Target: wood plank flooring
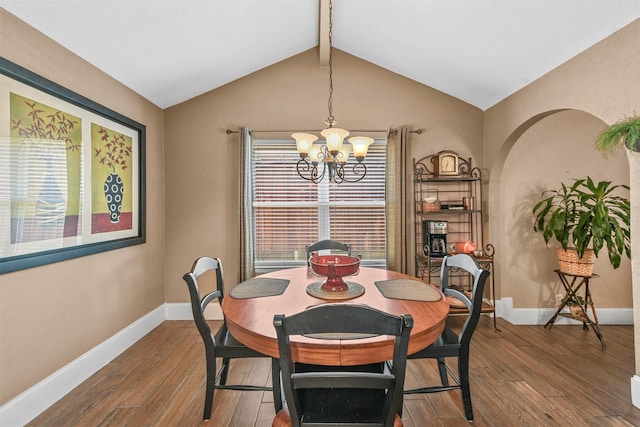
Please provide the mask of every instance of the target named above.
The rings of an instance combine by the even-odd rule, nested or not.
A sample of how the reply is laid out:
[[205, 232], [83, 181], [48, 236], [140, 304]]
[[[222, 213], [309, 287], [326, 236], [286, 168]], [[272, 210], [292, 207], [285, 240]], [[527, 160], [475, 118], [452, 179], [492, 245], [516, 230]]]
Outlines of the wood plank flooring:
[[[501, 333], [494, 330], [491, 317], [483, 317], [471, 345], [471, 386], [476, 426], [640, 426], [640, 410], [631, 405], [630, 380], [634, 373], [633, 326], [601, 326], [608, 348], [603, 351], [593, 331], [583, 331], [581, 326], [554, 326], [550, 331], [538, 326], [515, 326], [498, 318]], [[203, 345], [192, 321], [166, 321], [32, 421], [28, 426], [214, 426], [269, 427], [274, 414], [272, 396], [269, 392], [216, 390], [212, 421], [202, 422], [205, 366]], [[463, 415], [459, 391], [406, 396], [402, 420], [406, 427], [443, 426], [451, 427], [468, 425]], [[228, 382], [270, 384], [270, 361], [266, 359], [233, 361]], [[436, 363], [422, 361], [409, 361], [406, 388], [438, 382]]]

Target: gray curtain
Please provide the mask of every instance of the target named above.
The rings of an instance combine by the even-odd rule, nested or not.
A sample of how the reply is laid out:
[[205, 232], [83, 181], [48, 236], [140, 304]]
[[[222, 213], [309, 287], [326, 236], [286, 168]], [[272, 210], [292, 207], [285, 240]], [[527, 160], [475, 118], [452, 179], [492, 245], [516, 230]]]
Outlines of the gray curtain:
[[255, 227], [254, 214], [252, 202], [253, 198], [252, 163], [253, 150], [252, 143], [251, 129], [243, 126], [240, 130], [240, 139], [241, 149], [240, 154], [239, 181], [239, 240], [240, 244], [239, 257], [239, 265], [238, 269], [239, 273], [238, 282], [239, 283], [255, 276], [255, 271], [254, 258], [255, 252], [254, 241]]
[[390, 134], [387, 142], [386, 171], [386, 215], [387, 249], [387, 269], [404, 273], [408, 273], [408, 262], [407, 255], [408, 251], [409, 221], [409, 211], [407, 204], [406, 192], [410, 185], [412, 177], [409, 173], [410, 171], [407, 165], [407, 154], [410, 150], [408, 141], [409, 129], [403, 126], [398, 132]]

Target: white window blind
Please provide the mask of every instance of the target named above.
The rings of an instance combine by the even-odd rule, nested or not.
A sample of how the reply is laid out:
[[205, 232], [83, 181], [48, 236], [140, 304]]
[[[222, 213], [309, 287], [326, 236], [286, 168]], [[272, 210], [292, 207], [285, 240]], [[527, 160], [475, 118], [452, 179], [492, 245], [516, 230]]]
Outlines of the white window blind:
[[[362, 181], [355, 183], [344, 182], [340, 184], [328, 183], [328, 176], [318, 185], [299, 177], [296, 171], [296, 164], [299, 159], [293, 141], [279, 141], [254, 139], [253, 166], [253, 180], [254, 188], [253, 203], [255, 218], [255, 266], [258, 273], [305, 264], [305, 246], [322, 239], [332, 239], [352, 244], [352, 254], [362, 254], [362, 265], [384, 267], [386, 262], [385, 207], [385, 170], [386, 140], [376, 140], [370, 147], [364, 162], [367, 167], [367, 175]], [[351, 158], [345, 169], [348, 177], [353, 176], [348, 168], [356, 161]]]

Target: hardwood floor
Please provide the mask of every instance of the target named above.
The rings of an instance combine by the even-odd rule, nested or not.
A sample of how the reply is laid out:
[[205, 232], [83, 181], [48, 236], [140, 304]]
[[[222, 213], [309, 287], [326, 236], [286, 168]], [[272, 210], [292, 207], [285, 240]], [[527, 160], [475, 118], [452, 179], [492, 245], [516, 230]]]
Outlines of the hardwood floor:
[[[633, 326], [601, 326], [608, 348], [603, 351], [593, 331], [584, 332], [580, 326], [554, 326], [550, 331], [538, 326], [514, 326], [498, 318], [502, 332], [494, 331], [490, 317], [483, 317], [471, 345], [471, 386], [476, 426], [640, 426], [640, 410], [631, 405], [630, 380], [634, 373]], [[269, 392], [216, 390], [212, 421], [202, 423], [205, 369], [202, 343], [192, 321], [166, 321], [31, 422], [29, 426], [243, 426], [254, 427], [270, 426], [274, 413], [272, 397]], [[468, 425], [463, 415], [459, 391], [406, 396], [403, 414], [404, 425], [408, 427], [439, 426], [455, 427]], [[268, 359], [233, 361], [228, 381], [264, 384], [270, 383], [270, 363]], [[433, 361], [409, 361], [406, 384], [407, 388], [438, 381], [437, 370]]]

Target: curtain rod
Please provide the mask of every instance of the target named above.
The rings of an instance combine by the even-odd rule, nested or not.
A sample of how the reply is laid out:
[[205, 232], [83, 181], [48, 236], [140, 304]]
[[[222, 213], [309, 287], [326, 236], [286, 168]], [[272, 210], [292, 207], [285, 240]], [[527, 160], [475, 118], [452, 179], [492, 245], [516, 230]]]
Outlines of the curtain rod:
[[[305, 131], [297, 130], [252, 130], [252, 132], [259, 133], [288, 133], [303, 132], [307, 133], [318, 132], [318, 130]], [[355, 130], [349, 131], [352, 133], [387, 133], [397, 135], [398, 131], [397, 129], [390, 129], [386, 130]], [[226, 134], [228, 135], [238, 133], [240, 132], [237, 130], [235, 131], [230, 129], [226, 129]], [[422, 134], [423, 129], [415, 129], [408, 132], [411, 133]]]

